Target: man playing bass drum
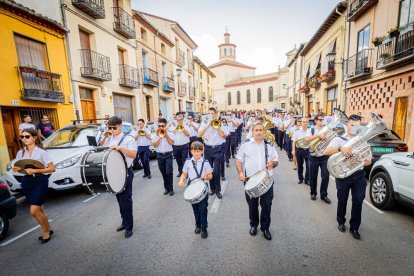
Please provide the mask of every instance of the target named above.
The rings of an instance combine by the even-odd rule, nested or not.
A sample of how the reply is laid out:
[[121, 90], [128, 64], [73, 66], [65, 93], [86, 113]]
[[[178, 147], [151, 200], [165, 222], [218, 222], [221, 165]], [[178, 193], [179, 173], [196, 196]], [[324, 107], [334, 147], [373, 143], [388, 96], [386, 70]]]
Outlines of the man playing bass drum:
[[[278, 165], [278, 155], [275, 148], [266, 141], [263, 138], [265, 132], [263, 124], [259, 122], [256, 122], [252, 124], [253, 130], [253, 138], [245, 141], [241, 146], [236, 156], [236, 166], [239, 176], [240, 181], [246, 182], [248, 180], [248, 176], [252, 176], [267, 166], [266, 168], [270, 178], [273, 174], [272, 169]], [[250, 230], [250, 235], [255, 236], [257, 233], [257, 228], [259, 224], [259, 213], [258, 206], [260, 201], [261, 210], [260, 219], [260, 229], [263, 233], [266, 240], [271, 240], [272, 237], [269, 228], [271, 220], [271, 208], [273, 197], [273, 185], [268, 191], [259, 197], [255, 198], [251, 198], [246, 192], [245, 195], [249, 208]]]

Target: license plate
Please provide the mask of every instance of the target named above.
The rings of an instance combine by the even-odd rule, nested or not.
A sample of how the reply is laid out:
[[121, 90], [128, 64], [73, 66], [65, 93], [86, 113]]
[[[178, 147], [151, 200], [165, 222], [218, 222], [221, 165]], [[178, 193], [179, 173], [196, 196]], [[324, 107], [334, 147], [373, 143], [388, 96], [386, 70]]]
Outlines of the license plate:
[[373, 153], [393, 153], [394, 151], [394, 149], [392, 148], [387, 148], [373, 147], [372, 150]]

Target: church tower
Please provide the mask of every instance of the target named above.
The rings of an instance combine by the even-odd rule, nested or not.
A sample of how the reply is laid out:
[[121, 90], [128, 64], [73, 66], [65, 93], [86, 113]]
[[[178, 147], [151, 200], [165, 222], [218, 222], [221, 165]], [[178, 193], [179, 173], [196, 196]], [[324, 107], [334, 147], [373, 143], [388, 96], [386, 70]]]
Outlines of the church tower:
[[219, 48], [219, 57], [220, 61], [225, 60], [231, 60], [235, 61], [236, 59], [236, 45], [232, 43], [230, 43], [230, 35], [227, 31], [227, 27], [226, 29], [226, 33], [224, 35], [224, 43], [223, 43], [218, 46]]

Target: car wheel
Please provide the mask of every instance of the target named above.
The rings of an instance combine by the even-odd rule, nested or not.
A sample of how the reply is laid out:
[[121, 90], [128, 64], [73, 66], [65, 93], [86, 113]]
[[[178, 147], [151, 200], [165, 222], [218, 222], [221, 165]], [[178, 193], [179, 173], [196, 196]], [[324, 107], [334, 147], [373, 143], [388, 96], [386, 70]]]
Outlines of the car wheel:
[[392, 209], [396, 203], [393, 197], [393, 191], [392, 182], [390, 178], [386, 173], [382, 172], [377, 172], [374, 176], [371, 181], [370, 186], [370, 196], [372, 204], [376, 207], [383, 210]]
[[7, 233], [9, 226], [9, 221], [5, 214], [0, 210], [0, 241], [4, 239]]

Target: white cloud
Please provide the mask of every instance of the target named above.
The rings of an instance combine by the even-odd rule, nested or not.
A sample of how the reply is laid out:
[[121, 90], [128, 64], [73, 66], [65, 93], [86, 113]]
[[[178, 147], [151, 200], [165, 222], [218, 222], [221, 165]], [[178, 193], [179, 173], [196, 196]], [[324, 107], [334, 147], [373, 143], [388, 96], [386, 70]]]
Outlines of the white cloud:
[[202, 60], [202, 62], [208, 66], [218, 61], [219, 57], [219, 52], [218, 47], [219, 43], [213, 35], [209, 34], [203, 34], [199, 36], [195, 35], [191, 36], [198, 46], [197, 50], [193, 53], [197, 56]]
[[269, 73], [277, 71], [276, 57], [276, 53], [275, 52], [272, 48], [268, 46], [263, 46], [265, 47], [256, 47], [252, 52], [248, 53], [244, 53], [245, 58], [243, 63], [256, 67], [256, 74], [260, 74]]

